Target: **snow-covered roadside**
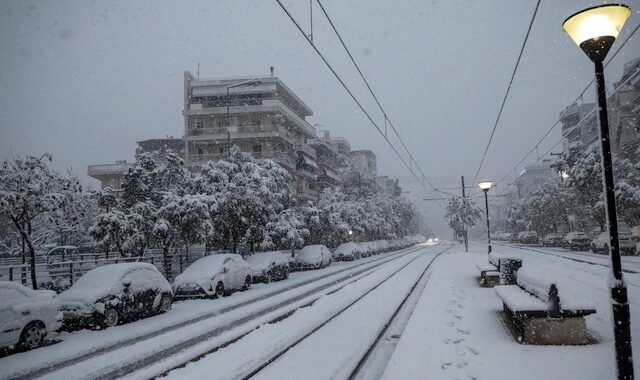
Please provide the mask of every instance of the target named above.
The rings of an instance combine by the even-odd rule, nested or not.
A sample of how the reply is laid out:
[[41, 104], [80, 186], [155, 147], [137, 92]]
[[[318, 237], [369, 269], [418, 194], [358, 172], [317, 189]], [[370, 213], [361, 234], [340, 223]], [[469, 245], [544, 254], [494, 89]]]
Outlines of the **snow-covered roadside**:
[[[35, 367], [47, 367], [63, 360], [74, 358], [80, 355], [93, 352], [99, 348], [157, 331], [179, 323], [192, 320], [201, 316], [220, 312], [227, 308], [253, 300], [257, 300], [274, 292], [293, 288], [285, 293], [288, 297], [305, 292], [321, 284], [330, 282], [348, 273], [375, 265], [379, 262], [391, 259], [398, 253], [402, 254], [410, 250], [401, 250], [393, 253], [373, 257], [350, 263], [338, 263], [328, 268], [321, 270], [292, 273], [288, 280], [270, 284], [258, 284], [248, 291], [234, 294], [233, 296], [215, 300], [192, 300], [175, 303], [171, 311], [165, 314], [114, 327], [103, 331], [90, 331], [86, 330], [70, 333], [54, 334], [53, 339], [62, 339], [63, 342], [26, 352], [14, 354], [0, 359], [0, 378], [10, 377], [31, 370]], [[315, 282], [302, 285], [328, 274], [330, 275]]]
[[[142, 360], [145, 366], [147, 358], [185, 343], [187, 347], [181, 352], [173, 354], [167, 362], [173, 366], [176, 360], [179, 362], [196, 357], [218, 345], [252, 330], [259, 325], [341, 287], [343, 284], [337, 284], [292, 303], [288, 301], [293, 297], [292, 293], [303, 294], [302, 287], [293, 291], [284, 293], [220, 315], [181, 328], [119, 349], [82, 362], [72, 366], [48, 374], [43, 378], [62, 378], [67, 379], [109, 377], [118, 375], [110, 374], [113, 370], [136, 364]], [[363, 277], [367, 278], [383, 268], [398, 266], [415, 256], [421, 254], [420, 250], [357, 276], [353, 277], [350, 281], [356, 281]], [[192, 340], [200, 335], [212, 333], [216, 334], [200, 344]], [[282, 302], [288, 305], [262, 315], [263, 310], [270, 308]], [[252, 317], [253, 313], [260, 314], [257, 318]], [[242, 323], [243, 319], [248, 319], [247, 323]], [[164, 372], [161, 370], [155, 374]]]
[[[434, 378], [439, 379], [457, 378], [570, 379], [606, 379], [615, 377], [615, 367], [610, 306], [606, 281], [608, 273], [604, 267], [602, 273], [593, 274], [593, 265], [579, 263], [551, 256], [531, 255], [527, 251], [503, 247], [493, 249], [500, 252], [519, 255], [523, 258], [523, 266], [538, 268], [564, 278], [561, 290], [565, 296], [580, 301], [587, 301], [596, 305], [597, 314], [587, 317], [587, 327], [591, 335], [598, 340], [597, 344], [582, 346], [537, 346], [517, 344], [499, 316], [502, 306], [493, 289], [479, 288], [475, 278], [478, 274], [475, 263], [486, 261], [486, 247], [475, 243], [468, 254], [458, 247], [456, 252], [443, 257], [413, 315], [382, 378], [391, 379]], [[632, 318], [632, 338], [635, 348], [640, 340], [640, 287], [629, 287]], [[640, 358], [640, 352], [636, 349], [633, 356], [637, 363]]]
[[[391, 279], [385, 282], [350, 308], [293, 348], [271, 365], [254, 377], [267, 379], [318, 379], [341, 378], [347, 375], [384, 325], [404, 296], [437, 252], [433, 251], [421, 256]], [[213, 379], [230, 379], [241, 378], [269, 358], [322, 323], [398, 269], [400, 265], [383, 267], [367, 278], [349, 285], [337, 292], [320, 298], [311, 306], [300, 309], [285, 319], [277, 323], [263, 325], [235, 343], [196, 362], [170, 372], [166, 378], [196, 378], [205, 375]]]

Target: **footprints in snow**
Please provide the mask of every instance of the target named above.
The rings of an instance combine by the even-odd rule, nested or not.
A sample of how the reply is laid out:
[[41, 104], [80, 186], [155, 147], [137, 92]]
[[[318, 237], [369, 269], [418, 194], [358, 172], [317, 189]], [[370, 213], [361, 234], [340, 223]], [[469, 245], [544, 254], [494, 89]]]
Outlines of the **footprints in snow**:
[[446, 324], [447, 328], [443, 343], [448, 346], [452, 347], [454, 360], [443, 362], [440, 367], [444, 371], [455, 371], [451, 374], [457, 379], [477, 379], [477, 376], [469, 372], [469, 365], [472, 358], [481, 354], [480, 350], [466, 343], [467, 338], [470, 334], [470, 330], [464, 327], [464, 309], [465, 311], [464, 301], [467, 300], [467, 293], [462, 289], [452, 284], [451, 289], [453, 290], [454, 298], [450, 300], [451, 306], [445, 310], [448, 316]]

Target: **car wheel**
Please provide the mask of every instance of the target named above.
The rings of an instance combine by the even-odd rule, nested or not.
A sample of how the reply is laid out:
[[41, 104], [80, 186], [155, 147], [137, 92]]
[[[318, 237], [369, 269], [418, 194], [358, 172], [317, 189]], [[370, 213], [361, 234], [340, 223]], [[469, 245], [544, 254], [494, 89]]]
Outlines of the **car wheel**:
[[28, 350], [36, 348], [42, 343], [45, 334], [43, 333], [44, 327], [41, 322], [31, 322], [24, 328], [20, 336], [19, 346], [24, 349]]
[[290, 273], [288, 269], [286, 271], [285, 269], [284, 279], [288, 279], [289, 277], [289, 273]]
[[161, 298], [158, 310], [159, 313], [164, 313], [168, 312], [171, 308], [172, 303], [172, 299], [169, 295], [165, 294], [161, 296]]
[[224, 284], [222, 282], [218, 282], [217, 287], [216, 285], [215, 293], [214, 297], [217, 298], [223, 297], [225, 292]]
[[252, 276], [246, 276], [245, 281], [244, 290], [247, 290], [251, 288], [251, 282], [252, 284], [251, 277]]
[[106, 308], [103, 314], [102, 319], [102, 326], [105, 328], [111, 327], [117, 325], [117, 324], [119, 320], [119, 316], [117, 310], [112, 308]]

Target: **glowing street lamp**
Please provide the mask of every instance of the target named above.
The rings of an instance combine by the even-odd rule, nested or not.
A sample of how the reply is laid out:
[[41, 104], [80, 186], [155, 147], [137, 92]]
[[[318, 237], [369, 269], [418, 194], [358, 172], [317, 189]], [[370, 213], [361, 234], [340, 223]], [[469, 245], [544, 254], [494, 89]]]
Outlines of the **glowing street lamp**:
[[492, 188], [493, 184], [493, 182], [489, 181], [482, 181], [477, 184], [484, 193], [485, 197], [486, 220], [487, 226], [488, 251], [489, 255], [492, 251], [490, 235], [490, 223], [489, 219], [488, 200], [488, 191]]
[[630, 314], [626, 286], [623, 280], [618, 235], [618, 229], [609, 131], [603, 61], [628, 18], [631, 14], [631, 10], [628, 6], [619, 4], [607, 4], [586, 9], [575, 14], [566, 19], [562, 27], [573, 40], [595, 64], [595, 70], [599, 115], [603, 176], [603, 183], [606, 201], [606, 207], [609, 235], [609, 248], [613, 278], [611, 292], [613, 312], [617, 371], [618, 379], [634, 379], [630, 327]]

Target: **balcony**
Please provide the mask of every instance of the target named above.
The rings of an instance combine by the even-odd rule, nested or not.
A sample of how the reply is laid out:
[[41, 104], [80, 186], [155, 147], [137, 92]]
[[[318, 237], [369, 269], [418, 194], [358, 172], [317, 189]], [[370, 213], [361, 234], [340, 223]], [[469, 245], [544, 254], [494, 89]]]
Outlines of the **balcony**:
[[[263, 113], [281, 113], [295, 124], [304, 133], [309, 137], [316, 137], [315, 129], [304, 119], [299, 116], [280, 100], [274, 99], [265, 99], [258, 105], [247, 105], [233, 106], [229, 107], [229, 112], [232, 114]], [[184, 115], [189, 116], [212, 115], [223, 115], [227, 113], [227, 107], [219, 107], [185, 110], [183, 111]]]
[[87, 174], [92, 177], [96, 178], [106, 176], [119, 175], [123, 175], [127, 169], [133, 166], [133, 163], [128, 163], [126, 161], [122, 162], [117, 162], [113, 164], [109, 164], [91, 165], [88, 166]]
[[185, 136], [185, 140], [191, 141], [204, 140], [227, 140], [228, 138], [235, 139], [249, 139], [272, 138], [280, 138], [286, 141], [294, 147], [296, 142], [290, 132], [283, 128], [279, 128], [271, 125], [261, 125], [257, 126], [247, 125], [245, 126], [217, 127], [215, 128], [194, 128], [189, 131], [189, 135]]
[[[247, 152], [257, 159], [270, 159], [284, 167], [295, 170], [296, 166], [295, 160], [286, 152], [276, 151], [271, 153], [255, 152]], [[187, 164], [192, 166], [204, 164], [209, 161], [216, 161], [221, 159], [225, 159], [228, 157], [226, 153], [215, 153], [211, 154], [191, 154], [189, 155]]]

